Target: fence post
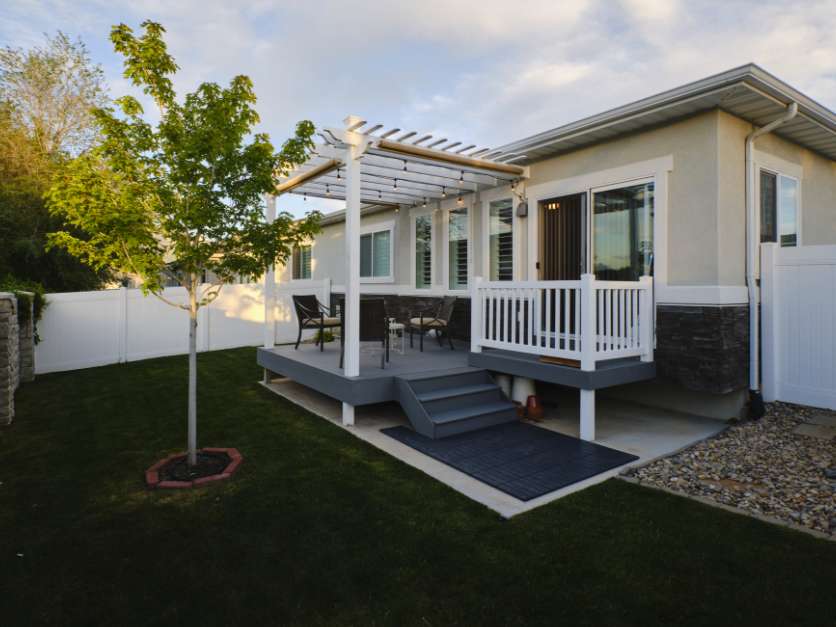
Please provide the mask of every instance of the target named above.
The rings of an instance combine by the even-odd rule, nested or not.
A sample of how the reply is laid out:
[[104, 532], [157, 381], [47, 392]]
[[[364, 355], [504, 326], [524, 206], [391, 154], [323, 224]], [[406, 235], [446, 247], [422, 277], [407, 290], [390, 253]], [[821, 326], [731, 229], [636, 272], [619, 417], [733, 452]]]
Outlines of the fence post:
[[124, 363], [128, 361], [127, 349], [128, 333], [128, 289], [124, 286], [119, 287], [119, 316], [118, 329], [119, 335], [117, 363]]
[[761, 345], [762, 391], [764, 401], [769, 402], [776, 400], [778, 396], [778, 358], [777, 335], [778, 331], [777, 310], [777, 300], [775, 276], [775, 264], [779, 246], [775, 243], [763, 243], [761, 247], [761, 335], [762, 341]]
[[596, 337], [596, 290], [594, 274], [582, 274], [580, 281], [580, 292], [578, 296], [581, 300], [580, 340], [581, 362], [581, 369], [585, 371], [595, 371]]
[[482, 280], [481, 276], [473, 276], [470, 292], [471, 328], [470, 332], [471, 344], [471, 352], [478, 353], [482, 351], [481, 341], [482, 335], [483, 314], [481, 306], [481, 302], [480, 291]]
[[652, 295], [653, 278], [649, 276], [642, 276], [639, 280], [641, 287], [640, 293], [639, 316], [639, 324], [640, 342], [642, 351], [641, 356], [641, 361], [646, 362], [653, 362], [653, 336], [654, 338], [653, 326], [655, 318], [654, 305]]

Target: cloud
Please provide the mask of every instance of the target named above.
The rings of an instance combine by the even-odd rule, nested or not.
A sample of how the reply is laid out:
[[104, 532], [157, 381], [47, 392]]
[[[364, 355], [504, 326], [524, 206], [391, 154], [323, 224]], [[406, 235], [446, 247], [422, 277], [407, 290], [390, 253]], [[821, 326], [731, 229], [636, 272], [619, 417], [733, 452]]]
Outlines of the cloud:
[[278, 144], [301, 118], [309, 118], [319, 125], [336, 125], [348, 114], [490, 147], [535, 133], [752, 61], [759, 64], [830, 108], [836, 108], [836, 4], [831, 0], [815, 0], [795, 4], [777, 0], [711, 2], [707, 0], [593, 0], [573, 1], [535, 0], [512, 3], [493, 0], [441, 0], [372, 2], [368, 0], [268, 1], [234, 3], [223, 0], [7, 0], [0, 8], [0, 39], [15, 45], [32, 45], [43, 31], [61, 30], [82, 36], [105, 66], [115, 91], [123, 89], [120, 63], [106, 38], [111, 24], [121, 21], [137, 26], [143, 18], [157, 19], [167, 27], [170, 47], [182, 68], [176, 82], [178, 89], [192, 89], [203, 80], [226, 82], [237, 73], [253, 77], [264, 127]]

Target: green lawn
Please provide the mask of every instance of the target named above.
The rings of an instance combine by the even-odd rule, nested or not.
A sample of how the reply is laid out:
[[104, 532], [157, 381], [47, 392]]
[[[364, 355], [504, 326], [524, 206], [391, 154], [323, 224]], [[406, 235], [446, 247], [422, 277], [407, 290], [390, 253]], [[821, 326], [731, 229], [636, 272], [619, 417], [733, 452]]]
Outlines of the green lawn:
[[509, 521], [261, 388], [253, 348], [200, 355], [199, 442], [205, 446], [237, 446], [246, 460], [233, 480], [187, 492], [148, 492], [142, 484], [143, 470], [160, 457], [181, 449], [185, 438], [186, 358], [176, 357], [41, 377], [19, 390], [17, 423], [0, 431], [0, 625], [204, 625], [353, 624], [360, 625], [617, 624], [835, 624], [836, 545], [666, 494], [612, 480]]

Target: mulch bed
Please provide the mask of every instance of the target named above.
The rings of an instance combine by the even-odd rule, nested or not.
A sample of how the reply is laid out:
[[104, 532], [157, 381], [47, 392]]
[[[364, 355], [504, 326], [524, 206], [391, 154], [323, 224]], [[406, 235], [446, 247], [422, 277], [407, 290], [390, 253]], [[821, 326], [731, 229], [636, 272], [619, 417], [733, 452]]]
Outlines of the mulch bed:
[[228, 478], [236, 471], [242, 460], [240, 453], [235, 448], [205, 448], [197, 451], [197, 462], [193, 467], [189, 467], [186, 453], [174, 454], [156, 463], [146, 471], [145, 476], [147, 485], [152, 488], [189, 488]]

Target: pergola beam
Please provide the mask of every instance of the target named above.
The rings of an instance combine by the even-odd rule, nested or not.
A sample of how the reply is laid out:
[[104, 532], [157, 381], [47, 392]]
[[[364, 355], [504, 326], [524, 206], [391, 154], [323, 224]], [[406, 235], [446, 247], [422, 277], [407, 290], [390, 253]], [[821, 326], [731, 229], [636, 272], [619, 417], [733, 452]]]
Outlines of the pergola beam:
[[337, 159], [330, 159], [324, 163], [308, 170], [303, 171], [276, 186], [276, 193], [282, 193], [290, 190], [303, 184], [307, 181], [325, 174], [336, 169], [342, 165]]

